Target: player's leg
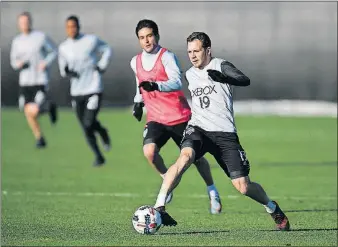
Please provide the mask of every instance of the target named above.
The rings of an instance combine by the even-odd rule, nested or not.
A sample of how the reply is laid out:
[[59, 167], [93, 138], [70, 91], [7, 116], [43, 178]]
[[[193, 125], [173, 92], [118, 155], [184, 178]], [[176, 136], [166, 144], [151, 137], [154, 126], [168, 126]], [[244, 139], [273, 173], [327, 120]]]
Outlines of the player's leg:
[[[209, 163], [204, 157], [201, 157], [201, 158], [195, 161], [194, 163], [200, 175], [203, 179], [205, 182], [207, 187], [207, 191], [210, 201], [210, 212], [213, 214], [217, 214], [221, 212], [222, 208], [222, 206], [219, 194], [217, 189], [214, 183]], [[187, 124], [188, 123], [184, 123], [176, 125], [172, 129], [172, 138], [176, 144], [180, 147], [183, 137], [185, 132], [189, 133], [194, 131], [194, 127], [190, 127], [186, 128]]]
[[195, 156], [195, 152], [192, 148], [188, 147], [184, 147], [181, 151], [180, 155], [176, 162], [171, 166], [169, 168], [164, 178], [154, 207], [158, 210], [161, 215], [162, 223], [165, 226], [174, 226], [178, 224], [165, 210], [165, 203], [168, 193], [174, 189], [175, 185], [178, 186], [181, 176], [183, 175], [184, 171], [188, 169], [193, 162]]
[[[168, 168], [165, 165], [162, 157], [160, 154], [160, 150], [166, 143], [169, 140], [170, 136], [164, 125], [156, 122], [149, 122], [145, 127], [143, 134], [144, 138], [143, 143], [143, 152], [149, 164], [158, 172], [163, 180]], [[170, 203], [173, 197], [173, 193], [169, 193], [166, 199], [166, 203]]]
[[111, 142], [110, 137], [108, 133], [108, 131], [101, 123], [97, 118], [100, 110], [102, 99], [102, 94], [96, 94], [97, 96], [94, 95], [90, 98], [91, 102], [91, 108], [93, 108], [93, 110], [97, 111], [95, 119], [93, 124], [93, 128], [95, 132], [99, 133], [100, 136], [102, 141], [103, 146], [106, 151], [109, 151], [111, 147]]
[[167, 170], [162, 157], [160, 154], [160, 150], [166, 143], [170, 137], [167, 132], [164, 125], [154, 122], [150, 122], [146, 124], [143, 134], [144, 139], [143, 140], [143, 152], [145, 157], [150, 165], [159, 173], [163, 179]]
[[56, 103], [50, 100], [48, 102], [48, 111], [51, 123], [55, 125], [58, 120], [58, 112]]
[[97, 120], [96, 119], [99, 109], [99, 98], [97, 94], [93, 94], [95, 95], [87, 96], [85, 102], [85, 106], [82, 121], [84, 130], [88, 143], [95, 155], [95, 160], [93, 164], [95, 166], [100, 166], [104, 164], [105, 163], [105, 159], [98, 146], [95, 134], [95, 124]]
[[207, 185], [207, 191], [210, 201], [210, 213], [213, 214], [217, 214], [221, 213], [222, 209], [222, 205], [219, 193], [215, 185], [214, 184], [213, 179], [211, 173], [209, 162], [203, 157], [202, 157], [194, 163], [197, 168], [199, 173], [206, 183]]
[[257, 183], [250, 180], [249, 176], [244, 176], [236, 178], [232, 178], [232, 183], [237, 190], [242, 194], [249, 197], [259, 203], [263, 205], [266, 210], [271, 216], [275, 222], [277, 230], [286, 230], [286, 231], [290, 229], [290, 225], [289, 221], [287, 217], [276, 202], [270, 199], [261, 185]]
[[24, 107], [24, 111], [28, 124], [31, 129], [36, 140], [36, 147], [38, 148], [42, 148], [46, 147], [46, 142], [41, 130], [40, 125], [38, 121], [39, 111], [39, 106], [35, 103], [26, 103]]
[[45, 103], [46, 97], [43, 86], [29, 86], [27, 87], [21, 87], [20, 90], [19, 104], [20, 108], [24, 110], [25, 116], [28, 124], [31, 129], [34, 136], [36, 140], [36, 148], [43, 148], [47, 145], [45, 139], [43, 136], [40, 125], [38, 121], [38, 117], [43, 112], [41, 106]]
[[48, 90], [43, 86], [40, 87], [40, 88], [45, 94], [44, 100], [39, 104], [40, 111], [40, 115], [42, 113], [48, 113], [49, 115], [50, 120], [53, 126], [56, 123], [58, 119], [58, 114], [57, 107], [56, 103], [51, 100], [50, 97]]
[[173, 226], [178, 223], [165, 211], [165, 199], [169, 191], [173, 189], [175, 185], [177, 186], [183, 174], [190, 166], [195, 160], [201, 158], [205, 153], [203, 146], [203, 140], [198, 131], [195, 131], [186, 133], [182, 141], [181, 150], [180, 155], [176, 162], [169, 168], [165, 176], [161, 187], [154, 207], [160, 212], [162, 220], [162, 224], [166, 226]]
[[266, 193], [260, 184], [251, 181], [249, 177], [250, 165], [244, 150], [240, 144], [237, 134], [233, 133], [226, 133], [217, 137], [217, 144], [219, 148], [220, 146], [219, 153], [215, 157], [229, 177], [230, 177], [233, 185], [240, 193], [250, 198], [263, 205], [268, 213], [272, 216], [279, 230], [289, 230], [290, 227], [288, 219], [276, 202], [270, 200]]

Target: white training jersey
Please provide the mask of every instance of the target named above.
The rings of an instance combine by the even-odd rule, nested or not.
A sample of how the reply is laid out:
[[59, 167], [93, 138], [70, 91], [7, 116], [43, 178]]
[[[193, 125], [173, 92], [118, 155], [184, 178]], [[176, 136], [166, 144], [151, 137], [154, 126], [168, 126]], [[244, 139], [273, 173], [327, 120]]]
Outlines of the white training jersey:
[[96, 70], [96, 66], [103, 70], [106, 70], [110, 62], [112, 51], [111, 47], [107, 43], [96, 36], [91, 34], [80, 34], [76, 39], [68, 38], [59, 45], [59, 55], [58, 60], [60, 73], [62, 77], [66, 77], [65, 67], [68, 66], [69, 69], [79, 74], [79, 78], [74, 77], [70, 79], [71, 84], [70, 91], [71, 96], [80, 96], [98, 93], [101, 93], [103, 90], [102, 75]]
[[[19, 78], [19, 86], [34, 86], [43, 85], [48, 86], [49, 78], [49, 68], [52, 63], [55, 59], [57, 55], [57, 51], [56, 47], [49, 37], [44, 33], [33, 29], [30, 33], [26, 34], [21, 33], [14, 38], [11, 45], [10, 56], [10, 62], [13, 69], [20, 71]], [[28, 68], [21, 70], [18, 66], [19, 61], [20, 62], [29, 64]], [[45, 63], [46, 69], [42, 71], [39, 67], [40, 63]]]
[[219, 70], [222, 73], [221, 64], [226, 60], [218, 58], [213, 58], [209, 64], [203, 69], [192, 67], [186, 72], [186, 78], [189, 84], [188, 87], [190, 91], [192, 99], [191, 107], [192, 109], [192, 116], [188, 125], [197, 126], [206, 131], [229, 132], [237, 132], [235, 124], [233, 106], [233, 86], [213, 81], [208, 75], [207, 69]]

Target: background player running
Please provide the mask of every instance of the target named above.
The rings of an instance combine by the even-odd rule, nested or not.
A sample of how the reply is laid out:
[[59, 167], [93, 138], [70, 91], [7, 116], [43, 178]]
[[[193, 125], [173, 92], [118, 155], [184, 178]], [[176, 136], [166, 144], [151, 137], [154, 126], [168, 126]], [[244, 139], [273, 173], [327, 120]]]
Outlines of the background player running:
[[207, 34], [200, 32], [194, 32], [187, 39], [188, 52], [189, 58], [193, 66], [186, 72], [186, 77], [188, 81], [192, 99], [192, 117], [185, 132], [181, 147], [181, 153], [176, 163], [169, 168], [165, 177], [156, 202], [155, 207], [162, 215], [162, 220], [164, 225], [176, 225], [177, 223], [165, 210], [164, 197], [173, 185], [177, 177], [181, 176], [194, 160], [198, 159], [208, 152], [213, 155], [226, 174], [231, 180], [234, 187], [242, 194], [249, 197], [264, 206], [267, 212], [271, 215], [279, 230], [289, 230], [290, 227], [288, 219], [275, 201], [271, 201], [262, 187], [257, 183], [250, 180], [249, 176], [250, 166], [244, 150], [241, 145], [238, 137], [234, 119], [232, 89], [231, 85], [238, 86], [248, 86], [250, 82], [249, 78], [240, 71], [231, 63], [223, 59], [211, 57], [211, 41]]
[[[78, 17], [74, 16], [69, 16], [66, 21], [66, 31], [68, 38], [59, 45], [59, 66], [61, 77], [69, 77], [71, 82], [70, 93], [72, 97], [72, 104], [80, 124], [83, 129], [89, 145], [94, 153], [95, 157], [94, 166], [100, 166], [105, 163], [105, 159], [98, 146], [95, 134], [97, 132], [103, 141], [103, 145], [106, 150], [110, 150], [110, 139], [106, 128], [101, 125], [97, 118], [101, 105], [103, 86], [101, 75], [106, 69], [109, 63], [111, 55], [111, 48], [103, 41], [96, 36], [80, 33], [80, 25]], [[101, 53], [101, 60], [98, 59], [98, 53]]]
[[[142, 108], [145, 104], [147, 111], [147, 122], [144, 131], [143, 150], [144, 154], [148, 161], [160, 174], [164, 179], [167, 169], [160, 154], [160, 150], [170, 138], [179, 146], [182, 139], [184, 130], [191, 115], [191, 111], [186, 99], [182, 90], [181, 75], [176, 56], [173, 53], [159, 45], [159, 33], [157, 24], [151, 20], [142, 20], [137, 24], [136, 31], [136, 35], [143, 52], [133, 57], [131, 61], [131, 66], [136, 76], [136, 95], [134, 99], [135, 104], [133, 114], [140, 122], [143, 112]], [[221, 204], [218, 192], [214, 185], [209, 165], [206, 159], [201, 156], [195, 162], [196, 167], [206, 183], [211, 205], [210, 211], [214, 214], [221, 212]], [[166, 199], [167, 203], [171, 200], [173, 194], [169, 192]]]
[[19, 108], [24, 111], [28, 123], [36, 140], [36, 148], [44, 148], [47, 144], [38, 121], [38, 117], [43, 113], [47, 111], [49, 112], [51, 123], [55, 124], [57, 120], [57, 109], [55, 103], [51, 102], [48, 95], [48, 90], [49, 78], [48, 69], [57, 56], [57, 51], [55, 46], [49, 37], [41, 31], [33, 30], [32, 25], [32, 18], [29, 12], [24, 12], [18, 16], [18, 27], [21, 33], [14, 38], [12, 42], [10, 54], [10, 61], [12, 68], [19, 71], [19, 84], [20, 88], [19, 97]]

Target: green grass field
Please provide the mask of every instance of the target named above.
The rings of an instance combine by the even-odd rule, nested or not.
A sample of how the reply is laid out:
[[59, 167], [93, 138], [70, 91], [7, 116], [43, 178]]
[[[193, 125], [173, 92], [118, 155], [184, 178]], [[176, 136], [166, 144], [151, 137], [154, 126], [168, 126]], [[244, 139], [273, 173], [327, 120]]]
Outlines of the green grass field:
[[[239, 195], [211, 156], [207, 156], [210, 161], [214, 178], [223, 200], [223, 214], [211, 216], [208, 212], [209, 203], [205, 185], [193, 165], [185, 174], [180, 185], [174, 193], [174, 199], [167, 209], [178, 222], [178, 226], [174, 228], [162, 228], [156, 235], [147, 236], [138, 234], [132, 229], [131, 218], [134, 210], [141, 205], [154, 204], [161, 182], [160, 178], [145, 161], [142, 152], [142, 143], [143, 125], [130, 116], [130, 111], [103, 110], [99, 117], [108, 128], [112, 137], [113, 149], [106, 154], [107, 165], [100, 168], [92, 167], [93, 156], [86, 144], [84, 138], [73, 113], [69, 111], [61, 111], [59, 124], [54, 127], [50, 126], [49, 119], [45, 117], [41, 119], [49, 147], [44, 150], [35, 150], [34, 140], [22, 114], [14, 110], [2, 110], [2, 148], [1, 152], [2, 164], [2, 204], [1, 245], [62, 246], [214, 246], [238, 245], [299, 246], [337, 245], [337, 119], [321, 118], [236, 117], [236, 122], [239, 129], [239, 136], [251, 163], [251, 179], [262, 184], [272, 199], [276, 199], [287, 214], [291, 222], [292, 232], [275, 232], [273, 222], [262, 206], [245, 197]], [[162, 153], [167, 164], [173, 164], [179, 153], [172, 140], [163, 149]]]

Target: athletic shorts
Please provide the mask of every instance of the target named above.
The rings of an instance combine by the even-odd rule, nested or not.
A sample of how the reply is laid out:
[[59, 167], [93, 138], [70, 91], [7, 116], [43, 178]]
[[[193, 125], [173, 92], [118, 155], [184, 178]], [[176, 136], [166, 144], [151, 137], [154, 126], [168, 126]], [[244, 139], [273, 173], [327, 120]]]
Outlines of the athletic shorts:
[[232, 179], [248, 176], [250, 169], [249, 159], [247, 159], [246, 154], [240, 143], [237, 133], [225, 132], [209, 132], [197, 127], [188, 125], [185, 130], [181, 145], [181, 149], [188, 147], [192, 148], [195, 152], [195, 160], [197, 160], [203, 156], [207, 153], [209, 153], [213, 155], [217, 162], [228, 176]]
[[149, 144], [151, 143], [155, 143], [158, 148], [161, 149], [167, 142], [170, 138], [175, 142], [178, 147], [180, 147], [180, 146], [183, 136], [184, 131], [187, 125], [187, 121], [176, 125], [170, 126], [166, 125], [156, 122], [148, 122], [145, 127], [144, 129], [143, 136], [144, 137], [143, 141], [143, 145]]
[[38, 104], [40, 108], [43, 108], [47, 100], [46, 86], [42, 85], [37, 85], [39, 86], [20, 86], [19, 89], [19, 109], [23, 109], [26, 104], [30, 103], [34, 103]]

